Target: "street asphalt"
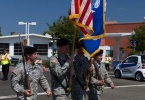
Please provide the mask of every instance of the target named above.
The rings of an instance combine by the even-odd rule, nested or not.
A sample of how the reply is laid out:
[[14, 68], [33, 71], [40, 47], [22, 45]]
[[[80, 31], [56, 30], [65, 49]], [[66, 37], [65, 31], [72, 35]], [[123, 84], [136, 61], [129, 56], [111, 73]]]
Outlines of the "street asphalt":
[[[145, 91], [145, 81], [140, 82], [136, 81], [133, 79], [119, 79], [115, 78], [113, 74], [113, 70], [109, 71], [108, 72], [116, 86], [116, 88], [114, 89], [110, 89], [109, 87], [105, 87], [104, 94], [101, 95], [101, 100], [144, 100], [145, 98], [144, 89]], [[16, 94], [11, 88], [10, 84], [10, 80], [6, 81], [2, 81], [2, 75], [0, 75], [0, 100], [16, 100]], [[45, 93], [39, 85], [39, 87], [38, 100], [51, 100], [51, 97], [47, 97], [45, 94]], [[44, 75], [48, 78], [47, 79], [49, 82], [50, 84], [50, 74], [48, 68], [47, 71], [43, 73], [45, 74]], [[9, 74], [9, 79], [10, 77], [10, 72]], [[9, 68], [12, 69], [13, 69], [13, 67]]]

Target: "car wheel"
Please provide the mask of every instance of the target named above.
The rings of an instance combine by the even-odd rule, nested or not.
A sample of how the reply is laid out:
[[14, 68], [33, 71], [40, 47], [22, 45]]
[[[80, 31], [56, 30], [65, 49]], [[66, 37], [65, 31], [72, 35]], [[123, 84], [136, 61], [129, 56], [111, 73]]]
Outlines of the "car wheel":
[[116, 78], [121, 78], [121, 72], [118, 70], [116, 70], [114, 74]]
[[135, 79], [138, 81], [142, 81], [143, 80], [143, 76], [141, 72], [137, 72], [135, 75]]

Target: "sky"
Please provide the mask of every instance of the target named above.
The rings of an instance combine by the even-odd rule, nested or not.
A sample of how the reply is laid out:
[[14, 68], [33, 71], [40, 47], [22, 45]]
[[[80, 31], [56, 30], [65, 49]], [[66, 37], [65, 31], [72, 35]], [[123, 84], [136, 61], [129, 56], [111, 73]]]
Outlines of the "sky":
[[[58, 20], [59, 16], [68, 16], [68, 11], [70, 7], [70, 4], [71, 0], [0, 0], [0, 18], [1, 34], [2, 32], [3, 36], [10, 35], [11, 32], [20, 33], [25, 33], [25, 25], [22, 26], [18, 25], [18, 22], [22, 21], [23, 22], [36, 22], [37, 24], [36, 26], [32, 26], [30, 25], [29, 29], [30, 33], [41, 34], [43, 34], [43, 32], [49, 30], [47, 25], [45, 24], [48, 23], [49, 23], [51, 26], [54, 21]], [[107, 0], [106, 19], [108, 21], [116, 21], [121, 23], [132, 22], [140, 22], [145, 21], [144, 16], [145, 18], [145, 0]], [[95, 0], [91, 0], [92, 4], [96, 1]]]

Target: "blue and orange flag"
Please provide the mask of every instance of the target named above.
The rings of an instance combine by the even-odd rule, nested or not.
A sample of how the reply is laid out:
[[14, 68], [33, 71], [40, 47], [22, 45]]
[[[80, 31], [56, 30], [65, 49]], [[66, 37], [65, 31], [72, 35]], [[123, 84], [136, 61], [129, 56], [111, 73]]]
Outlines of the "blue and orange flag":
[[[105, 35], [105, 31], [104, 18], [105, 20], [104, 11], [106, 3], [105, 5], [106, 2], [103, 2], [106, 0], [96, 0], [96, 1], [93, 5], [93, 7], [91, 7], [91, 3], [90, 0], [72, 0], [71, 7], [76, 4], [74, 3], [75, 1], [79, 2], [75, 5], [81, 4], [75, 8], [79, 7], [76, 11], [75, 9], [76, 12], [78, 9], [79, 14], [78, 12], [78, 16], [75, 16], [75, 14], [71, 14], [71, 12], [69, 17], [71, 21], [72, 21], [74, 25], [80, 29], [85, 28], [82, 30], [86, 30], [85, 32], [81, 30], [82, 33], [80, 35], [80, 40], [81, 40], [83, 45], [83, 49], [84, 53], [90, 57], [91, 57], [95, 54], [100, 50], [99, 48], [101, 41], [101, 37], [102, 39]], [[81, 21], [84, 22], [88, 22], [86, 21], [91, 20], [90, 24], [89, 24], [90, 26], [89, 27], [87, 26], [88, 24], [86, 26], [83, 24], [78, 22], [79, 19], [78, 19], [80, 15], [83, 15], [83, 17], [85, 21]], [[86, 8], [90, 9], [85, 12], [90, 11], [89, 14], [88, 13], [84, 14], [80, 11], [87, 10], [85, 9], [84, 8]], [[79, 8], [83, 8], [84, 9], [79, 10], [80, 9]], [[84, 4], [87, 2], [89, 4]], [[90, 5], [88, 6], [86, 7], [86, 5]], [[91, 14], [92, 14], [92, 18], [91, 15], [88, 15]], [[82, 6], [84, 7], [81, 7]], [[87, 16], [84, 16], [85, 15]]]

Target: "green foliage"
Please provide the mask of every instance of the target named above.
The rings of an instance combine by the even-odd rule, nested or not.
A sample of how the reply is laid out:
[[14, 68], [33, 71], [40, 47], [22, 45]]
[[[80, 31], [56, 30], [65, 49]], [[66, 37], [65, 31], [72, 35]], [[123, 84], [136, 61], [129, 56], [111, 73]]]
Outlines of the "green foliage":
[[44, 31], [43, 35], [47, 34], [51, 35], [51, 32], [49, 31]]
[[140, 25], [138, 29], [135, 29], [135, 33], [136, 32], [134, 39], [136, 40], [137, 47], [136, 45], [136, 50], [139, 51], [143, 52], [145, 49], [145, 25], [141, 25], [141, 27]]
[[1, 32], [0, 35], [1, 36], [3, 36]]
[[[66, 38], [70, 41], [70, 47], [72, 47], [73, 38], [74, 32], [75, 27], [74, 26], [70, 21], [68, 18], [69, 17], [64, 16], [60, 16], [58, 20], [53, 22], [53, 25], [51, 25], [47, 23], [47, 24], [49, 28], [49, 32], [46, 33], [51, 34], [53, 32], [54, 32], [56, 37], [59, 38], [63, 38], [61, 37]], [[79, 30], [76, 30], [76, 36], [75, 34], [76, 39], [75, 37], [76, 41], [78, 41], [79, 37], [79, 32], [80, 34]]]
[[135, 50], [137, 51], [141, 51], [142, 53], [145, 49], [145, 25], [143, 24], [142, 23], [139, 27], [134, 29], [135, 33], [136, 34], [132, 36], [128, 39], [131, 40], [135, 40], [136, 41], [136, 45]]
[[137, 55], [141, 52], [137, 51], [134, 51], [134, 53], [132, 49], [129, 54], [128, 55], [128, 56], [133, 55]]

